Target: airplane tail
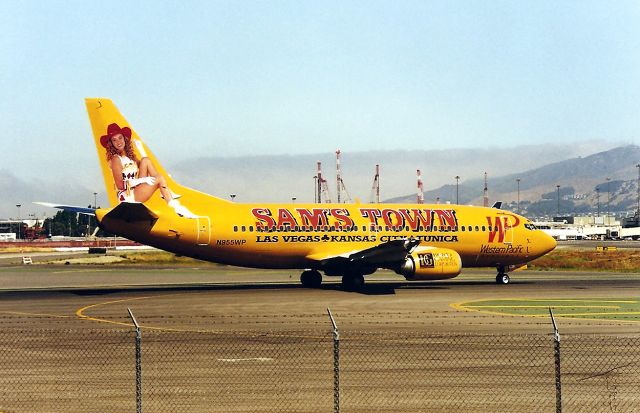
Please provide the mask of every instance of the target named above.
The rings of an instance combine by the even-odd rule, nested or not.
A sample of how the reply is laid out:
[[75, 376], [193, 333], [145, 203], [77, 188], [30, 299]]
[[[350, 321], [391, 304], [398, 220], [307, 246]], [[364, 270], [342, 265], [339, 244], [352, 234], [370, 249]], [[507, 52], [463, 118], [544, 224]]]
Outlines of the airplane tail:
[[[93, 132], [94, 142], [96, 148], [110, 207], [115, 207], [122, 202], [141, 202], [152, 210], [161, 210], [172, 205], [178, 214], [189, 217], [191, 210], [202, 208], [202, 204], [213, 202], [227, 202], [221, 199], [208, 196], [189, 188], [180, 185], [174, 181], [148, 147], [119, 111], [110, 99], [102, 98], [86, 98], [85, 102]], [[133, 175], [127, 176], [125, 181], [120, 188], [116, 185], [115, 178], [108, 159], [108, 152], [114, 150], [110, 148], [111, 137], [118, 134], [122, 134], [127, 142], [128, 154], [134, 157], [133, 161], [141, 168], [144, 157], [148, 160], [159, 176], [164, 178], [169, 195], [173, 199], [170, 204], [160, 189], [156, 190], [148, 197], [140, 197], [133, 188], [138, 184], [135, 180], [141, 178], [139, 169], [132, 165], [126, 165], [123, 159], [123, 175], [132, 173], [129, 168], [133, 167]]]

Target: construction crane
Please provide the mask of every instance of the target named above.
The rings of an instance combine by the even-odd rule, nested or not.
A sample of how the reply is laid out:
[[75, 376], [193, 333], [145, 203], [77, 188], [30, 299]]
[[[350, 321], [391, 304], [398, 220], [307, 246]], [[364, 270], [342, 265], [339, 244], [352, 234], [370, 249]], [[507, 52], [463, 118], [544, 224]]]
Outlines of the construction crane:
[[331, 203], [331, 199], [328, 187], [327, 181], [322, 176], [321, 166], [321, 162], [317, 160], [317, 179], [318, 203], [322, 203], [324, 198], [324, 203]]

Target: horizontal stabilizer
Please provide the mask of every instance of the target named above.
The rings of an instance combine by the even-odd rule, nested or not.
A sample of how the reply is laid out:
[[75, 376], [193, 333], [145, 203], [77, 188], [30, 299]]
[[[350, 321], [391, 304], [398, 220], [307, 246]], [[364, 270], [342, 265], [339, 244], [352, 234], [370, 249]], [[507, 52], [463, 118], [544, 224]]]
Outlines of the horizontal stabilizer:
[[82, 207], [66, 205], [62, 205], [58, 204], [43, 202], [32, 202], [35, 204], [53, 208], [61, 209], [65, 211], [84, 214], [89, 215], [95, 215], [95, 208]]
[[147, 221], [155, 221], [159, 217], [141, 203], [136, 203], [122, 202], [106, 214], [103, 219], [107, 218], [121, 220], [128, 222]]

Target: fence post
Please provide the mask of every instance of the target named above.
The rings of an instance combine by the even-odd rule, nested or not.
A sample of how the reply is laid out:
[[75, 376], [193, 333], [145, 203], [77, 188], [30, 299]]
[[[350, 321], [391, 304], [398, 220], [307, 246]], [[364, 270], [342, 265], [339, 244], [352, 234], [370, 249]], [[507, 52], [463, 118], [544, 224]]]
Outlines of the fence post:
[[334, 358], [334, 413], [340, 413], [340, 348], [339, 350], [340, 342], [340, 338], [338, 329], [333, 316], [329, 308], [326, 308], [331, 321], [333, 329]]
[[129, 315], [132, 320], [134, 324], [136, 333], [135, 346], [135, 356], [136, 378], [136, 413], [142, 413], [142, 381], [141, 358], [141, 331], [140, 327], [131, 310], [128, 308]]
[[549, 311], [551, 318], [553, 326], [554, 332], [554, 344], [555, 366], [555, 373], [556, 395], [556, 413], [562, 413], [562, 397], [561, 374], [561, 356], [560, 339], [560, 335], [550, 306]]

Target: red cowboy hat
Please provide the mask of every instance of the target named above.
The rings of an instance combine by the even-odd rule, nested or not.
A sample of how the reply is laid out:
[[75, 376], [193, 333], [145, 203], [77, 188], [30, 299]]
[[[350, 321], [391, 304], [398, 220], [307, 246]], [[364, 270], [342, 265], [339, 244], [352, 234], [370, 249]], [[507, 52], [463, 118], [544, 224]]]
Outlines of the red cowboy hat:
[[131, 137], [132, 132], [129, 127], [120, 128], [116, 123], [113, 123], [108, 126], [106, 135], [101, 136], [100, 141], [103, 147], [107, 148], [109, 142], [112, 137], [118, 134], [122, 134], [128, 141]]

